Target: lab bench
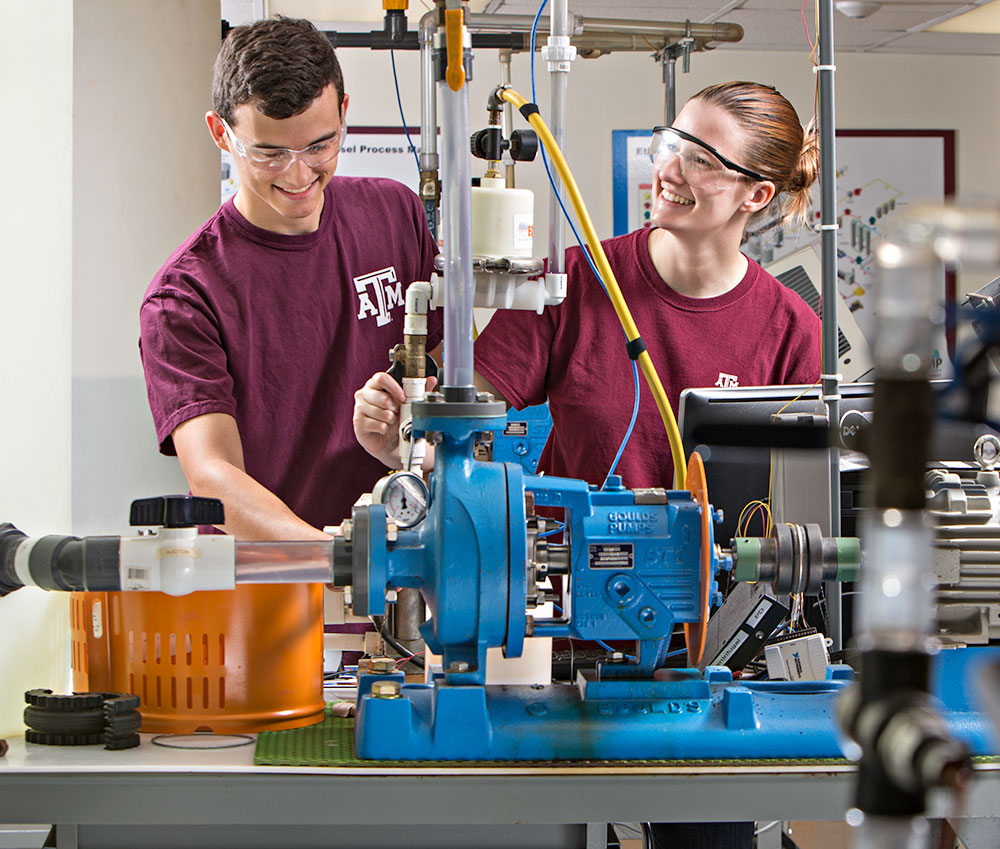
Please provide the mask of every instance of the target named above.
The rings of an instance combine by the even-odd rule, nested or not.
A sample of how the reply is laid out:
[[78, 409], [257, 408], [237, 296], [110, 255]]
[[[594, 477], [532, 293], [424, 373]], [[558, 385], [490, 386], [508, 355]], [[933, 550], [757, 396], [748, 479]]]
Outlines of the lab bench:
[[[8, 754], [0, 760], [0, 823], [54, 823], [57, 849], [182, 849], [338, 847], [405, 847], [409, 849], [459, 847], [577, 847], [591, 849], [606, 846], [606, 823], [635, 821], [832, 820], [841, 819], [851, 802], [855, 768], [844, 763], [648, 766], [607, 765], [374, 767], [355, 768], [255, 766], [253, 745], [226, 749], [197, 750], [164, 748], [151, 743], [151, 735], [142, 735], [141, 747], [112, 753], [99, 746], [62, 748], [27, 744], [22, 737], [11, 738]], [[1000, 765], [977, 765], [961, 817], [993, 817], [1000, 808]], [[930, 816], [953, 815], [948, 797], [932, 794]]]

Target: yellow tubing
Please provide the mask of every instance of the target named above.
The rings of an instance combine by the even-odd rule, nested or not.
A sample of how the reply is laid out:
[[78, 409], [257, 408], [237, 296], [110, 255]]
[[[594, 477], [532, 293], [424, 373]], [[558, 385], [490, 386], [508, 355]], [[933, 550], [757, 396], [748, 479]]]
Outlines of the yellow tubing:
[[[581, 224], [592, 256], [604, 280], [611, 301], [629, 342], [634, 341], [640, 335], [611, 268], [574, 179], [566, 161], [554, 138], [539, 114], [535, 112], [526, 118], [538, 134], [550, 156], [568, 193]], [[668, 399], [648, 352], [643, 350], [637, 361], [650, 388], [664, 424], [673, 459], [675, 489], [686, 489], [686, 461], [679, 429]], [[498, 91], [501, 98], [520, 108], [529, 103], [522, 95], [510, 88], [503, 88]]]

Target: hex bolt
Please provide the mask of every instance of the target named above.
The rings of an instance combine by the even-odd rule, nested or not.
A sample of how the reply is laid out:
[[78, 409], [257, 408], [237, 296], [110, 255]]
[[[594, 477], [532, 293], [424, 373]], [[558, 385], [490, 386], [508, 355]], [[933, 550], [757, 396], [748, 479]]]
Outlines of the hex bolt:
[[608, 660], [612, 663], [625, 663], [625, 653], [618, 651], [613, 651], [609, 656]]
[[369, 662], [370, 672], [382, 674], [394, 672], [396, 671], [395, 661], [390, 657], [373, 657]]
[[488, 403], [493, 402], [494, 398], [492, 394], [488, 392], [476, 392], [476, 401], [479, 403]]
[[400, 698], [400, 685], [398, 681], [377, 681], [372, 686], [370, 692], [373, 697], [383, 699], [391, 699]]
[[453, 661], [449, 663], [448, 670], [450, 672], [455, 672], [460, 673], [469, 671], [469, 664], [464, 661]]

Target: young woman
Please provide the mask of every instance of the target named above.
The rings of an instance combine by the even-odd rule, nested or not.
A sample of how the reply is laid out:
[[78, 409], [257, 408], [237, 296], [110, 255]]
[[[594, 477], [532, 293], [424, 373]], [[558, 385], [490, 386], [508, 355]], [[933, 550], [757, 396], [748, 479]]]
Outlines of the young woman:
[[[803, 130], [793, 106], [772, 87], [750, 82], [729, 82], [704, 89], [688, 101], [670, 128], [655, 128], [651, 138], [653, 200], [651, 226], [602, 243], [675, 412], [682, 389], [689, 387], [812, 383], [820, 376], [820, 320], [804, 302], [739, 250], [749, 224], [774, 215], [805, 218], [810, 206], [809, 190], [819, 171], [816, 134]], [[608, 472], [630, 418], [634, 397], [633, 373], [618, 319], [579, 248], [567, 250], [568, 295], [564, 303], [540, 315], [498, 311], [475, 343], [476, 370], [483, 386], [517, 408], [549, 402], [554, 426], [538, 470], [600, 484]], [[644, 386], [636, 427], [617, 469], [627, 487], [672, 486], [672, 459], [658, 410]], [[375, 375], [356, 395], [354, 422], [357, 438], [368, 451], [393, 467], [400, 388], [385, 375]]]

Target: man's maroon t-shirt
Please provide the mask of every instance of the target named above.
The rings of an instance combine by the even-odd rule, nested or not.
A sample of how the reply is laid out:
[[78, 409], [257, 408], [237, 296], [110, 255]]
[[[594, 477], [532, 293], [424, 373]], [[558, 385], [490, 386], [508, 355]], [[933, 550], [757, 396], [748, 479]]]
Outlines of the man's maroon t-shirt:
[[[475, 342], [476, 368], [517, 408], [549, 402], [554, 427], [539, 463], [540, 471], [602, 484], [628, 426], [634, 400], [634, 378], [621, 326], [609, 300], [577, 247], [567, 252], [568, 296], [561, 306], [547, 308], [542, 316], [498, 311]], [[814, 382], [821, 372], [820, 321], [805, 302], [752, 261], [741, 283], [719, 297], [700, 299], [679, 295], [662, 281], [648, 253], [649, 230], [640, 230], [602, 242], [611, 266], [676, 415], [680, 391], [690, 387], [771, 385]], [[640, 373], [641, 403], [636, 425], [617, 470], [628, 488], [673, 486], [673, 466], [665, 429], [653, 398]]]
[[[171, 433], [180, 423], [204, 413], [225, 413], [237, 419], [248, 474], [283, 500], [301, 519], [320, 527], [349, 518], [353, 502], [386, 472], [384, 466], [358, 446], [352, 424], [354, 393], [375, 371], [387, 369], [389, 348], [402, 341], [405, 289], [413, 280], [429, 280], [436, 251], [419, 198], [409, 189], [391, 180], [336, 177], [327, 185], [319, 229], [304, 235], [281, 235], [252, 226], [229, 201], [170, 257], [149, 286], [140, 311], [140, 345], [149, 398], [161, 453], [175, 454]], [[441, 341], [441, 316], [431, 313], [428, 349]]]

